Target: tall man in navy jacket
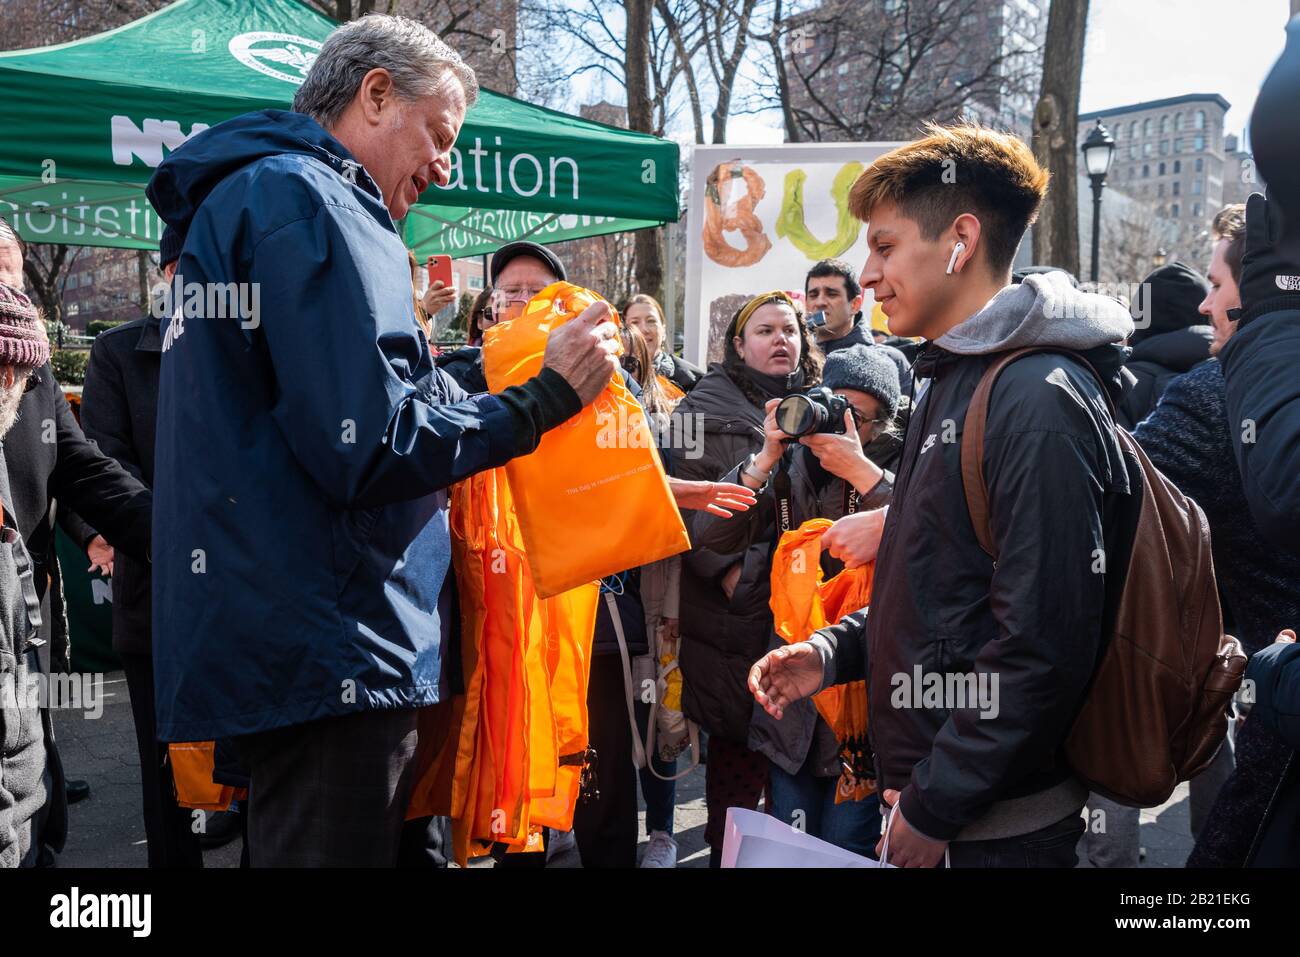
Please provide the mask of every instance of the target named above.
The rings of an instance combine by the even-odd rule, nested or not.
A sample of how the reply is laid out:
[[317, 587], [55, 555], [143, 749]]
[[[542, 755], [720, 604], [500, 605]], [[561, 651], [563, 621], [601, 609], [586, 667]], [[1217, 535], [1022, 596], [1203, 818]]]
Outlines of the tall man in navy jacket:
[[452, 145], [477, 94], [476, 78], [457, 54], [421, 25], [402, 17], [370, 16], [338, 28], [324, 44], [290, 111], [261, 111], [236, 118], [195, 136], [159, 166], [147, 193], [163, 220], [186, 235], [163, 335], [155, 472], [154, 643], [159, 738], [170, 742], [237, 736], [251, 777], [249, 845], [253, 866], [389, 865], [393, 864], [419, 756], [431, 746], [421, 712], [447, 696], [444, 654], [454, 615], [445, 487], [534, 449], [542, 435], [591, 402], [617, 368], [615, 329], [602, 302], [551, 335], [539, 376], [499, 394], [468, 397], [436, 368], [413, 313], [406, 252], [395, 224], [431, 183], [448, 183]]

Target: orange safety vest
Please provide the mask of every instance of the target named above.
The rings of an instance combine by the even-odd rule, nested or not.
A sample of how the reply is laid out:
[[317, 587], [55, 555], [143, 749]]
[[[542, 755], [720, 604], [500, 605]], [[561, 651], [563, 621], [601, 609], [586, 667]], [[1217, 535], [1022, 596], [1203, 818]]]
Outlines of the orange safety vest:
[[[789, 643], [807, 640], [815, 631], [840, 621], [844, 616], [869, 605], [875, 563], [843, 571], [824, 582], [821, 566], [821, 537], [834, 523], [820, 517], [782, 534], [773, 558], [770, 601], [776, 633]], [[848, 755], [837, 789], [836, 803], [864, 798], [876, 790], [868, 778], [867, 701], [865, 680], [825, 688], [812, 698], [818, 711], [834, 732], [844, 754]]]

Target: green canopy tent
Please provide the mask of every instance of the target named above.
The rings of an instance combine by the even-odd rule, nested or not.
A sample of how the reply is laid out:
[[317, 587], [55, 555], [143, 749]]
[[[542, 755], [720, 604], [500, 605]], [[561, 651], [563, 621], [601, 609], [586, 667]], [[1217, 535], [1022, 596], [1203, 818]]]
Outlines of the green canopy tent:
[[[4, 126], [0, 141], [0, 214], [31, 242], [155, 249], [162, 227], [142, 189], [163, 158], [193, 134], [231, 117], [262, 108], [287, 109], [322, 43], [337, 24], [294, 0], [182, 0], [112, 31], [62, 45], [0, 53], [0, 100]], [[530, 238], [545, 243], [660, 225], [678, 219], [678, 147], [670, 141], [581, 119], [484, 90], [460, 131], [448, 187], [431, 186], [404, 220], [405, 241], [420, 256], [437, 253], [461, 257], [486, 253], [513, 239]]]

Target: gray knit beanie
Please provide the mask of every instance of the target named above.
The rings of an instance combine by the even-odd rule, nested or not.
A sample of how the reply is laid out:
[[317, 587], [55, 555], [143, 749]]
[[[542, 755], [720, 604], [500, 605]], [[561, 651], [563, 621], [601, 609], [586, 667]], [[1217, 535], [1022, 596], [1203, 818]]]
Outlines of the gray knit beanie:
[[885, 412], [891, 417], [897, 412], [901, 391], [898, 369], [893, 360], [878, 347], [859, 343], [853, 346], [834, 350], [825, 360], [821, 385], [831, 389], [851, 389], [867, 393], [877, 398]]

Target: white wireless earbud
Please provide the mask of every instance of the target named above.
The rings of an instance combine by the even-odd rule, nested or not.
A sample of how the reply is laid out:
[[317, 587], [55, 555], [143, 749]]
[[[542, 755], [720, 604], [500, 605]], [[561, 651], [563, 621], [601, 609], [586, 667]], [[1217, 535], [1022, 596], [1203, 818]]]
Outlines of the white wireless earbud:
[[966, 250], [965, 243], [958, 241], [955, 246], [946, 269], [946, 275], [953, 275], [958, 257]]

